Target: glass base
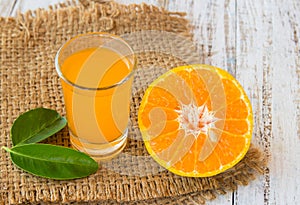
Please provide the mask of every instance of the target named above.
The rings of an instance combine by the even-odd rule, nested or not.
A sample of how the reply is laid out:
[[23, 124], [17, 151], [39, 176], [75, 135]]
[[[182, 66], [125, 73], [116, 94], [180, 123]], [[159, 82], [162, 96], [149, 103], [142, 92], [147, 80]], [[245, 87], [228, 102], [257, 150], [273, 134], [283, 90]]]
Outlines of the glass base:
[[83, 152], [87, 154], [97, 161], [106, 161], [111, 159], [116, 156], [126, 147], [128, 131], [127, 128], [123, 135], [116, 139], [116, 140], [106, 143], [96, 144], [98, 143], [91, 143], [83, 139], [76, 136], [70, 131], [70, 139], [72, 147], [77, 150]]

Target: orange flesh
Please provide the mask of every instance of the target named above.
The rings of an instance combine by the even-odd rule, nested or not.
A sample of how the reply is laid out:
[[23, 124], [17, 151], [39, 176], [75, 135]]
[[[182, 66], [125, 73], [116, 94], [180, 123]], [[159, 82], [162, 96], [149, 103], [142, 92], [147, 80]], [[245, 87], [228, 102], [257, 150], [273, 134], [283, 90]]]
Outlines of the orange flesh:
[[[142, 132], [146, 147], [150, 154], [156, 161], [169, 170], [177, 174], [184, 176], [209, 176], [217, 174], [235, 165], [245, 154], [249, 148], [252, 132], [252, 112], [250, 103], [245, 93], [233, 77], [226, 72], [211, 66], [204, 66], [203, 72], [200, 64], [200, 69], [188, 69], [188, 66], [174, 69], [173, 73], [169, 72], [156, 80], [151, 84], [146, 92], [140, 107], [139, 114], [139, 125]], [[170, 78], [169, 75], [176, 75], [185, 81], [187, 87], [191, 90], [198, 107], [205, 105], [209, 111], [223, 111], [224, 115], [224, 119], [221, 118], [214, 123], [215, 127], [207, 128], [218, 137], [216, 142], [210, 139], [204, 128], [190, 143], [187, 138], [189, 126], [183, 129], [179, 122], [179, 115], [183, 108], [174, 91], [162, 88], [160, 82], [165, 84], [169, 83], [176, 87], [179, 80], [173, 81], [177, 78]], [[149, 117], [151, 110], [156, 107], [162, 109], [165, 113], [165, 126], [158, 136], [149, 136], [148, 130], [152, 127], [154, 123]], [[224, 103], [218, 103], [218, 97], [211, 97], [219, 93], [224, 89]], [[211, 79], [216, 79], [216, 85], [211, 82], [205, 82], [210, 77], [205, 77], [211, 71], [213, 74]], [[173, 155], [181, 151], [183, 153], [174, 161]], [[201, 161], [199, 157], [204, 149], [207, 153]], [[205, 127], [207, 122], [199, 123], [197, 129]], [[210, 148], [206, 148], [208, 139], [214, 147]], [[178, 149], [171, 149], [175, 142]], [[186, 133], [183, 136], [179, 135], [180, 130]], [[220, 76], [220, 81], [216, 77], [216, 72]], [[177, 142], [179, 137], [181, 138], [181, 143]], [[158, 123], [164, 123], [162, 118]], [[199, 118], [203, 115], [200, 111]], [[179, 94], [181, 88], [178, 86]]]

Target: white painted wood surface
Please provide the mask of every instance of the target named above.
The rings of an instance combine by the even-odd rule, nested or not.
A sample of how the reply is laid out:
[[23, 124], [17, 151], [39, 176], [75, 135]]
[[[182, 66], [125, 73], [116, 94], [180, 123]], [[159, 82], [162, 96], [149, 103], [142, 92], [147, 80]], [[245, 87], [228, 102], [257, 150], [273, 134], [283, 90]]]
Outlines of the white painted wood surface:
[[[255, 117], [255, 125], [253, 142], [268, 154], [270, 161], [265, 174], [244, 188], [240, 186], [236, 192], [219, 197], [207, 204], [238, 205], [295, 205], [300, 204], [300, 79], [300, 0], [269, 0], [265, 1], [257, 0], [240, 1], [232, 0], [117, 0], [122, 3], [149, 3], [174, 11], [185, 11], [193, 27], [194, 38], [203, 62], [215, 65], [228, 70], [238, 79], [245, 89], [251, 100]], [[0, 0], [0, 16], [15, 16], [18, 9], [23, 12], [29, 9], [35, 9], [39, 7], [46, 8], [50, 5], [65, 0]]]
[[9, 14], [11, 14], [13, 10], [15, 5], [15, 1], [5, 0], [0, 0], [0, 16], [4, 16], [6, 17], [11, 15]]

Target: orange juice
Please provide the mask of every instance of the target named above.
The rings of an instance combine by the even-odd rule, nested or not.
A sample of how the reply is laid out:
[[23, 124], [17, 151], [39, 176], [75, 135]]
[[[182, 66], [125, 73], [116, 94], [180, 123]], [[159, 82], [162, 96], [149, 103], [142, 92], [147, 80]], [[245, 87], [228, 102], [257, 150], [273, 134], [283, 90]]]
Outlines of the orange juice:
[[[108, 48], [101, 47], [99, 48], [87, 48], [73, 53], [67, 57], [61, 65], [60, 69], [62, 74], [67, 80], [61, 78], [61, 83], [63, 88], [65, 105], [66, 110], [71, 143], [77, 149], [85, 152], [93, 156], [109, 154], [116, 146], [125, 146], [125, 143], [120, 143], [126, 140], [128, 123], [129, 119], [129, 107], [131, 92], [132, 76], [133, 64], [127, 58]], [[117, 147], [118, 149], [123, 147]]]

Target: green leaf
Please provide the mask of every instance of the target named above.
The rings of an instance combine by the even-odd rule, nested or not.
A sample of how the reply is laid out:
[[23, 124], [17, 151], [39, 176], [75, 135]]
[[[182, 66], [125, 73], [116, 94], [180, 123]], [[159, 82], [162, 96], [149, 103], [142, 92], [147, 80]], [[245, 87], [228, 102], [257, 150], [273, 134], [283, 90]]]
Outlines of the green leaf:
[[67, 123], [66, 119], [62, 117], [54, 110], [42, 108], [37, 108], [24, 113], [15, 120], [11, 129], [11, 135], [12, 141], [14, 146], [19, 145], [39, 142], [49, 137], [65, 127]]
[[1, 147], [10, 153], [11, 159], [15, 165], [24, 170], [32, 174], [43, 177], [52, 179], [63, 180], [79, 178], [85, 177], [97, 171], [98, 167], [98, 163], [91, 158], [87, 155], [83, 153], [66, 147], [47, 144], [27, 144], [23, 145], [17, 146], [10, 149], [6, 147]]

